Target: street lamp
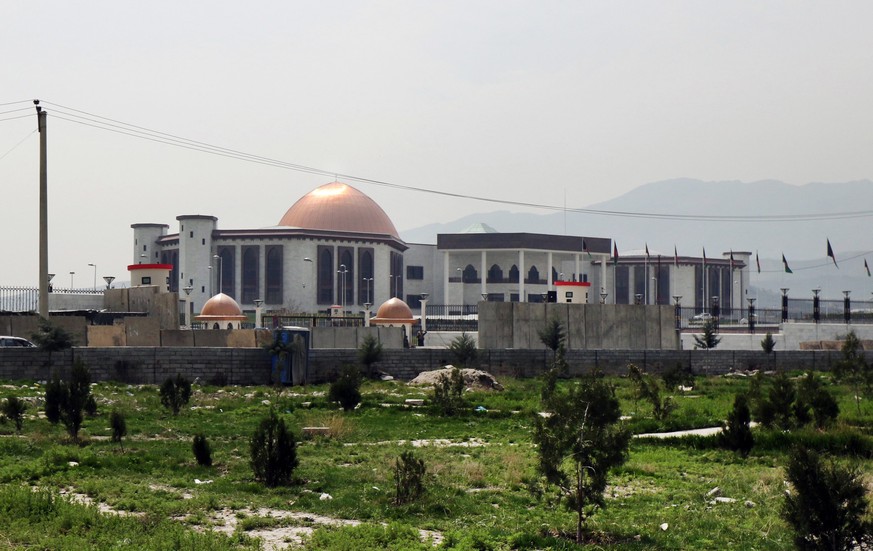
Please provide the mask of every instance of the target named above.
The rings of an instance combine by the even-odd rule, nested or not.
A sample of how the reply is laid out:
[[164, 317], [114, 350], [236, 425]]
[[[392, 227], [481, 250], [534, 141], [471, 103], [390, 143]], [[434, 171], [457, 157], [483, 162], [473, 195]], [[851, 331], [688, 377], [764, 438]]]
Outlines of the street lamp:
[[788, 317], [788, 294], [789, 288], [781, 288], [782, 295], [781, 299], [781, 303], [782, 309], [781, 316], [782, 322], [787, 321]]
[[602, 292], [600, 293], [600, 297], [601, 299], [600, 304], [605, 304], [606, 300], [607, 296], [608, 298], [608, 293], [604, 292]]
[[342, 275], [342, 278], [340, 287], [342, 295], [341, 299], [341, 303], [343, 314], [345, 316], [346, 291], [346, 275], [348, 272], [346, 265], [342, 264], [340, 266], [341, 270], [337, 270], [337, 273]]
[[88, 263], [88, 266], [90, 266], [94, 268], [94, 279], [93, 277], [94, 285], [94, 291], [97, 292], [96, 279], [97, 268], [96, 263]]
[[422, 333], [426, 333], [427, 329], [426, 328], [426, 308], [429, 295], [428, 293], [420, 293], [421, 305], [421, 329]]
[[461, 267], [457, 267], [456, 270], [458, 273], [459, 283], [460, 281], [461, 309], [463, 315], [464, 301], [464, 290], [463, 283], [464, 285], [463, 274], [463, 270]]
[[73, 277], [75, 273], [75, 271], [70, 271], [69, 273], [71, 282], [70, 285], [70, 291], [72, 292], [74, 286], [73, 281]]
[[681, 330], [681, 321], [682, 317], [681, 312], [681, 306], [680, 302], [682, 297], [681, 295], [672, 295], [674, 302], [674, 312], [675, 328], [677, 331]]
[[213, 275], [212, 271], [213, 267], [210, 265], [206, 267], [209, 272], [209, 281], [210, 297], [214, 296], [213, 281]]
[[372, 303], [368, 302], [364, 302], [365, 312], [365, 327], [369, 327], [370, 325], [370, 308], [372, 307]]
[[366, 277], [362, 279], [365, 282], [366, 286], [366, 302], [370, 304], [370, 287], [375, 278], [370, 277], [368, 278]]
[[817, 324], [820, 320], [820, 299], [819, 295], [821, 291], [821, 288], [811, 289], [814, 294], [813, 303], [813, 319]]
[[115, 278], [115, 276], [103, 276], [103, 279], [106, 283], [106, 288], [107, 290], [111, 288], [111, 285]]
[[190, 309], [189, 303], [190, 299], [189, 298], [190, 294], [193, 290], [193, 286], [189, 286], [183, 287], [183, 292], [184, 290], [186, 295], [185, 298], [185, 325], [190, 328], [190, 313], [191, 307]]
[[850, 290], [845, 290], [841, 292], [844, 294], [844, 320], [846, 324], [849, 324], [851, 320], [850, 299], [849, 296], [851, 292]]
[[262, 312], [261, 308], [264, 301], [263, 299], [254, 299], [253, 301], [255, 305], [255, 327], [258, 328], [262, 326]]
[[213, 255], [213, 259], [218, 260], [218, 283], [219, 283], [218, 287], [219, 293], [223, 293], [223, 283], [222, 279], [223, 273], [223, 258], [217, 254]]

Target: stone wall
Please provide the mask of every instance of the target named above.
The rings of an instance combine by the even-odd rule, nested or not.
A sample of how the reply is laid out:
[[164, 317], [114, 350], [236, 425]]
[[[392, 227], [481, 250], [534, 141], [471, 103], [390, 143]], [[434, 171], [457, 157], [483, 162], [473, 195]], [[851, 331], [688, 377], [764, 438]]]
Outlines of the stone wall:
[[[37, 349], [0, 348], [0, 380], [47, 380], [54, 369], [66, 377], [75, 358], [82, 358], [88, 366], [95, 381], [110, 380], [140, 384], [158, 384], [166, 378], [180, 373], [191, 379], [198, 378], [203, 382], [220, 381], [230, 384], [266, 384], [270, 381], [271, 357], [262, 348], [178, 347], [117, 347], [101, 348], [79, 347], [51, 354]], [[625, 374], [629, 362], [655, 373], [678, 364], [689, 365], [698, 374], [719, 374], [750, 369], [779, 370], [829, 370], [842, 354], [834, 350], [818, 350], [775, 352], [769, 355], [760, 351], [718, 350], [656, 351], [606, 350], [570, 350], [567, 354], [572, 376], [598, 369], [609, 374]], [[532, 377], [542, 374], [550, 363], [552, 354], [550, 350], [529, 350], [487, 349], [479, 351], [479, 367], [500, 376]], [[377, 369], [407, 381], [421, 372], [439, 368], [452, 361], [450, 351], [441, 348], [387, 349]], [[309, 384], [327, 381], [345, 363], [356, 363], [356, 349], [311, 349], [306, 377]], [[865, 352], [868, 361], [873, 361], [873, 352]]]

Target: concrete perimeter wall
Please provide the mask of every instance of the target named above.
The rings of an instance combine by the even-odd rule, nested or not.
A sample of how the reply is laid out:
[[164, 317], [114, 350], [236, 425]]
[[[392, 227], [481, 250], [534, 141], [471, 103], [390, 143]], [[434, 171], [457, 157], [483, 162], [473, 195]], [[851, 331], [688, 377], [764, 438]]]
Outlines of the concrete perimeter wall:
[[[93, 381], [112, 380], [137, 384], [157, 384], [178, 373], [191, 379], [198, 378], [204, 383], [215, 382], [248, 385], [269, 383], [271, 358], [262, 348], [152, 347], [114, 347], [110, 348], [78, 348], [50, 354], [37, 349], [0, 348], [0, 380], [48, 380], [54, 370], [66, 378], [75, 359], [81, 357], [89, 367]], [[779, 370], [827, 370], [842, 357], [840, 351], [820, 350], [777, 352], [767, 355], [760, 351], [716, 350], [661, 351], [573, 350], [567, 352], [571, 375], [579, 375], [597, 369], [609, 374], [625, 374], [630, 362], [654, 373], [678, 365], [689, 365], [698, 374], [719, 374], [750, 369]], [[499, 376], [531, 377], [542, 374], [550, 363], [552, 354], [550, 350], [524, 350], [480, 349], [478, 367]], [[376, 368], [406, 381], [421, 372], [439, 368], [451, 362], [451, 353], [446, 349], [426, 348], [385, 350], [383, 359]], [[307, 377], [309, 384], [329, 381], [343, 364], [357, 362], [356, 349], [311, 349]], [[873, 361], [873, 352], [864, 352], [868, 361]]]
[[679, 350], [679, 339], [675, 329], [675, 312], [673, 306], [638, 305], [494, 302], [479, 303], [479, 344], [484, 348], [545, 349], [537, 334], [550, 319], [557, 318], [562, 322], [567, 332], [567, 349], [589, 350]]

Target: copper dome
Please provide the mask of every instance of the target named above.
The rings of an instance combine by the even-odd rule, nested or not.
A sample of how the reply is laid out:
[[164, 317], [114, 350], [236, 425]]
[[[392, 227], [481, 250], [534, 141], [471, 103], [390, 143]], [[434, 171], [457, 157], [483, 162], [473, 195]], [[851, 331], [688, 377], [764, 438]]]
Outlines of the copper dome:
[[403, 300], [395, 297], [390, 299], [382, 304], [379, 308], [375, 317], [370, 321], [395, 322], [403, 322], [410, 323], [414, 321], [411, 309]]
[[291, 206], [279, 222], [279, 226], [293, 227], [307, 229], [328, 230], [387, 235], [400, 239], [398, 233], [390, 219], [378, 204], [356, 188], [340, 182], [333, 182], [320, 186], [301, 198]]
[[208, 300], [204, 305], [200, 313], [196, 318], [199, 320], [215, 320], [219, 319], [224, 320], [247, 319], [242, 313], [241, 307], [233, 298], [223, 293], [219, 293]]

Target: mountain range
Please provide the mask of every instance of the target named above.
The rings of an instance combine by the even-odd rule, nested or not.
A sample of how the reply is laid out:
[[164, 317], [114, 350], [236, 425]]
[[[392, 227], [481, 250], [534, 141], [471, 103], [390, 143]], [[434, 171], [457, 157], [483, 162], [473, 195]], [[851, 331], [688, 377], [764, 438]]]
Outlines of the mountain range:
[[[863, 210], [873, 206], [873, 182], [866, 180], [841, 183], [811, 183], [799, 186], [773, 180], [751, 182], [729, 181], [705, 181], [687, 178], [680, 178], [649, 183], [608, 201], [580, 207], [588, 211], [605, 211], [614, 214], [568, 211], [543, 214], [500, 211], [478, 213], [443, 223], [431, 224], [401, 232], [401, 237], [409, 243], [436, 243], [436, 234], [460, 232], [473, 223], [486, 223], [500, 232], [527, 232], [612, 238], [621, 252], [639, 251], [648, 246], [651, 253], [672, 257], [674, 248], [683, 256], [700, 256], [705, 247], [708, 257], [719, 257], [728, 250], [753, 252], [751, 284], [769, 304], [783, 286], [792, 289], [790, 296], [808, 298], [813, 288], [821, 288], [823, 298], [842, 299], [842, 290], [852, 290], [854, 300], [870, 301], [873, 282], [864, 267], [864, 260], [873, 267], [873, 234], [870, 230], [873, 210]], [[639, 213], [686, 218], [654, 218], [613, 213]], [[839, 267], [826, 254], [829, 239]], [[761, 274], [757, 273], [754, 262], [756, 252], [761, 260]], [[785, 273], [782, 261], [783, 253], [793, 273]], [[723, 219], [730, 216], [747, 218], [743, 221]]]

